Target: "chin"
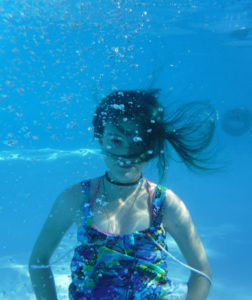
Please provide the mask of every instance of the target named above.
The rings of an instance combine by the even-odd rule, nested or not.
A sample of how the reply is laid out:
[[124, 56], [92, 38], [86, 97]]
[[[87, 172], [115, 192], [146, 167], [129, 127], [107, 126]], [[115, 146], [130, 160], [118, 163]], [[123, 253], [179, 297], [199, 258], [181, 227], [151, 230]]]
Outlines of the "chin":
[[127, 169], [123, 169], [123, 167], [120, 173], [120, 175], [118, 171], [118, 176], [123, 177], [128, 180], [134, 180], [140, 176], [141, 174], [141, 172], [134, 169], [135, 168]]
[[112, 175], [116, 177], [123, 177], [127, 178], [134, 177], [139, 173], [141, 172], [135, 171], [137, 170], [133, 167], [129, 168], [125, 168], [117, 166], [119, 167], [115, 168], [108, 168], [108, 170], [111, 174]]

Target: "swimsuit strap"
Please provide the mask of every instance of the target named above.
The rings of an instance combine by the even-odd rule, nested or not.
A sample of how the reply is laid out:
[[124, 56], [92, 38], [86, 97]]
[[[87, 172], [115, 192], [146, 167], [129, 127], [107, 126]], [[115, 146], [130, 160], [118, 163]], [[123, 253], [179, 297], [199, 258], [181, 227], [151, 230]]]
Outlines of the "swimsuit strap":
[[98, 192], [102, 178], [104, 176], [102, 176], [98, 178], [95, 188], [91, 201], [91, 208], [93, 205], [93, 203]]
[[89, 193], [90, 185], [90, 181], [88, 180], [87, 181], [83, 181], [81, 182], [82, 190], [83, 195], [84, 193], [83, 197], [85, 198], [88, 197]]
[[164, 200], [166, 195], [165, 190], [166, 192], [166, 188], [162, 186], [158, 185], [156, 185], [156, 186], [153, 197], [152, 206], [152, 226], [155, 228], [159, 227], [162, 223], [163, 215], [163, 208]]
[[152, 207], [153, 197], [153, 190], [152, 192], [150, 181], [146, 179], [148, 192], [150, 200], [150, 207]]
[[[84, 217], [83, 216], [83, 221], [82, 223], [84, 229], [89, 218], [90, 210], [86, 208], [89, 206], [89, 201], [90, 187], [91, 183], [90, 180], [86, 180], [81, 182], [82, 191], [82, 195], [83, 203], [82, 213]], [[78, 241], [83, 234], [82, 230], [78, 230]]]

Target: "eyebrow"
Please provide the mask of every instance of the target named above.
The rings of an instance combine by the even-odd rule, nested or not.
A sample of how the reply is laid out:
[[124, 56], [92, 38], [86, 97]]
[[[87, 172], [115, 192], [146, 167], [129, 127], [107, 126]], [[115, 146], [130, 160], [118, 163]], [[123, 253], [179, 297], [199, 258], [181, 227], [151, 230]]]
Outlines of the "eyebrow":
[[112, 136], [110, 135], [121, 137], [121, 135], [125, 135], [127, 137], [132, 137], [134, 134], [133, 130], [129, 130], [125, 129], [119, 125], [114, 127], [116, 128], [116, 129], [119, 133], [120, 134], [116, 133], [115, 134], [112, 130], [112, 132], [108, 132], [108, 136], [109, 135]]
[[118, 125], [116, 126], [115, 126], [118, 131], [123, 134], [127, 136], [128, 137], [130, 137], [134, 135], [133, 131], [131, 130], [124, 129], [122, 126]]
[[108, 133], [109, 136], [115, 136], [121, 138], [123, 138], [121, 136], [115, 133]]

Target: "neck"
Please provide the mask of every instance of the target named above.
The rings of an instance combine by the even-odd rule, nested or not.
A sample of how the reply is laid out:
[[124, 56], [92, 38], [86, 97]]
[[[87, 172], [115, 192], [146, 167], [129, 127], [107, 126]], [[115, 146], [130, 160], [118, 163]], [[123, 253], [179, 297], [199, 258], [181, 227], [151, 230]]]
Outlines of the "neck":
[[136, 181], [130, 182], [119, 182], [115, 180], [110, 178], [107, 172], [106, 171], [105, 176], [106, 180], [110, 183], [115, 185], [122, 186], [130, 186], [137, 185], [140, 181], [142, 178], [142, 173], [140, 176]]

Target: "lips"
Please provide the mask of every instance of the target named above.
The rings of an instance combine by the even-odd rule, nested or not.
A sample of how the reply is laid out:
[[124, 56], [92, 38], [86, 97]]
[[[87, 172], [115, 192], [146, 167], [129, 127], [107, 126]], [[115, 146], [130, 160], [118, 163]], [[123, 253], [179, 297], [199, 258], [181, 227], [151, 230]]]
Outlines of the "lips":
[[132, 165], [119, 165], [121, 168], [128, 169], [132, 168]]

